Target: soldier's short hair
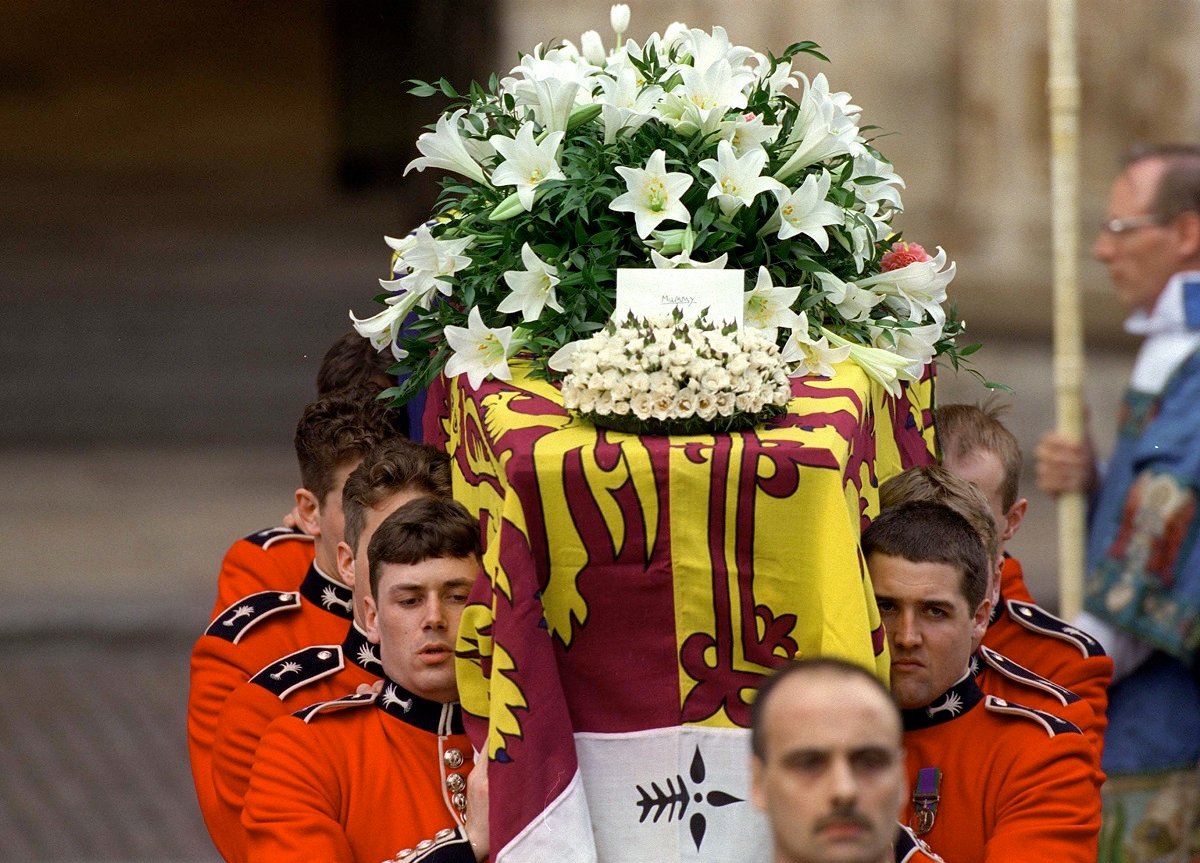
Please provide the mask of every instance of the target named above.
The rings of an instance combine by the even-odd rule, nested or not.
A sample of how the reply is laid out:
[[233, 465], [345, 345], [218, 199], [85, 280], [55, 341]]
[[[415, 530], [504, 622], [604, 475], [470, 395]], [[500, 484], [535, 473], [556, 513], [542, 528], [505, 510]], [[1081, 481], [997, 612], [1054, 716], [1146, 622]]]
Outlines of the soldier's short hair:
[[438, 448], [401, 438], [396, 438], [375, 447], [365, 455], [362, 462], [349, 476], [343, 489], [344, 539], [351, 549], [356, 549], [365, 522], [366, 512], [393, 495], [405, 491], [415, 491], [431, 497], [446, 498], [451, 494], [450, 458]]
[[[886, 685], [877, 677], [863, 667], [835, 657], [815, 657], [793, 661], [781, 666], [759, 686], [751, 710], [751, 745], [753, 754], [760, 759], [766, 759], [765, 733], [763, 729], [765, 713], [772, 694], [785, 681], [793, 677], [825, 675], [842, 679], [861, 679], [866, 681], [880, 693], [889, 704], [895, 705], [894, 696]], [[901, 724], [897, 707], [897, 725]]]
[[408, 502], [387, 516], [372, 535], [367, 551], [371, 593], [377, 600], [381, 568], [388, 564], [410, 565], [441, 558], [461, 559], [481, 556], [479, 523], [462, 505], [450, 498], [425, 497]]
[[368, 451], [381, 443], [403, 436], [407, 424], [403, 413], [377, 401], [370, 390], [350, 389], [324, 396], [306, 406], [297, 424], [294, 437], [294, 445], [300, 471], [302, 485], [323, 502], [333, 486], [335, 472], [341, 466], [364, 457]]
[[952, 566], [961, 573], [960, 590], [973, 614], [987, 594], [991, 570], [990, 559], [978, 532], [962, 515], [943, 503], [918, 501], [885, 508], [863, 533], [861, 542], [864, 555], [881, 554], [900, 558], [915, 563], [937, 563]]
[[994, 561], [998, 555], [998, 535], [992, 511], [986, 498], [976, 486], [938, 464], [911, 468], [884, 482], [879, 491], [881, 511], [904, 503], [929, 502], [941, 504], [955, 511], [975, 530], [989, 558]]
[[328, 349], [323, 358], [317, 374], [316, 382], [318, 395], [325, 395], [338, 390], [360, 387], [372, 388], [377, 392], [395, 384], [395, 379], [388, 371], [394, 361], [390, 351], [378, 352], [369, 340], [362, 337], [355, 330], [350, 330], [337, 339]]
[[1000, 492], [1003, 509], [1007, 512], [1018, 499], [1020, 474], [1022, 469], [1022, 455], [1018, 441], [999, 419], [1005, 407], [996, 405], [948, 404], [937, 408], [934, 415], [938, 438], [945, 458], [963, 459], [977, 453], [992, 453], [1000, 463], [1003, 474]]

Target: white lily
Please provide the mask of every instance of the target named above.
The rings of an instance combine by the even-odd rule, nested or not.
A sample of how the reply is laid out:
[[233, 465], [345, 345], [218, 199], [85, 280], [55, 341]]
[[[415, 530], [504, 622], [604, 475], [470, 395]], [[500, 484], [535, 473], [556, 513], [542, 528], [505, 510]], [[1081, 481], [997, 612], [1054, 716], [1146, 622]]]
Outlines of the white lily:
[[391, 269], [393, 273], [398, 273], [403, 266], [402, 260], [404, 255], [415, 245], [416, 241], [415, 231], [406, 235], [402, 238], [394, 238], [385, 235], [384, 239], [387, 244], [393, 251], [391, 263]]
[[421, 172], [427, 167], [439, 168], [466, 176], [484, 185], [491, 185], [481, 166], [471, 157], [460, 131], [460, 118], [467, 112], [460, 108], [448, 116], [444, 115], [438, 119], [435, 132], [425, 132], [418, 137], [416, 146], [423, 155], [407, 164], [404, 174], [415, 168]]
[[843, 224], [844, 216], [840, 207], [825, 200], [831, 184], [831, 175], [823, 170], [818, 174], [810, 174], [795, 191], [789, 193], [786, 187], [774, 190], [779, 205], [775, 217], [779, 220], [778, 235], [781, 240], [801, 234], [809, 236], [823, 252], [828, 249], [828, 234], [824, 227]]
[[687, 29], [681, 33], [678, 40], [683, 53], [691, 58], [691, 67], [702, 73], [718, 62], [725, 62], [731, 70], [735, 70], [740, 81], [739, 87], [753, 78], [753, 73], [746, 65], [746, 61], [755, 55], [753, 49], [732, 44], [725, 29], [720, 26], [714, 26], [711, 34], [697, 28]]
[[644, 169], [640, 169], [618, 166], [614, 169], [626, 182], [628, 191], [614, 199], [610, 205], [610, 210], [634, 213], [637, 233], [643, 240], [663, 221], [676, 221], [690, 223], [691, 215], [680, 199], [694, 180], [689, 174], [680, 172], [667, 172], [665, 165], [665, 152], [659, 148], [651, 154]]
[[505, 160], [493, 171], [493, 181], [498, 186], [515, 185], [521, 206], [527, 211], [531, 211], [538, 185], [546, 180], [565, 179], [558, 161], [558, 150], [565, 133], [561, 131], [551, 132], [540, 144], [534, 141], [533, 123], [526, 123], [520, 128], [515, 139], [504, 136], [493, 136], [490, 140], [497, 151]]
[[702, 262], [692, 259], [690, 255], [692, 249], [685, 249], [672, 257], [668, 257], [651, 248], [650, 255], [651, 261], [656, 269], [690, 268], [695, 269], [725, 269], [728, 259], [728, 254], [726, 253], [709, 262]]
[[601, 75], [597, 77], [600, 93], [597, 100], [601, 105], [605, 143], [612, 143], [621, 131], [631, 134], [654, 116], [654, 108], [662, 100], [664, 91], [657, 85], [641, 86], [638, 79], [639, 73], [631, 64], [614, 71], [616, 76]]
[[863, 289], [853, 283], [844, 281], [831, 273], [819, 272], [815, 275], [823, 292], [835, 306], [846, 321], [865, 321], [869, 316], [870, 310], [883, 300], [883, 296], [874, 292]]
[[908, 366], [910, 361], [889, 350], [862, 345], [848, 340], [820, 326], [819, 332], [828, 339], [829, 343], [838, 347], [847, 347], [849, 351], [849, 358], [863, 369], [866, 374], [882, 386], [886, 391], [897, 397], [900, 393], [899, 374]]
[[768, 157], [766, 151], [761, 148], [752, 149], [739, 157], [728, 140], [718, 142], [717, 159], [707, 159], [699, 162], [697, 166], [715, 178], [707, 197], [716, 198], [723, 213], [728, 216], [741, 207], [752, 203], [755, 197], [764, 192], [787, 192], [786, 187], [773, 178], [761, 176]]
[[557, 301], [554, 288], [560, 282], [556, 268], [541, 260], [526, 241], [520, 253], [526, 269], [522, 271], [506, 270], [502, 276], [512, 291], [497, 307], [498, 311], [509, 313], [520, 311], [525, 322], [537, 320], [546, 305], [561, 313], [563, 309]]
[[[867, 215], [873, 216], [882, 212], [892, 213], [902, 211], [903, 207], [900, 193], [900, 189], [905, 187], [905, 182], [893, 169], [891, 163], [874, 157], [871, 153], [865, 151], [854, 159], [852, 180], [856, 196], [865, 203]], [[878, 177], [880, 181], [863, 183], [858, 180], [867, 177]]]
[[898, 269], [880, 273], [858, 281], [858, 286], [884, 295], [887, 306], [902, 314], [907, 313], [909, 321], [920, 322], [926, 314], [939, 326], [945, 324], [945, 312], [942, 306], [946, 299], [946, 288], [956, 273], [956, 264], [952, 262], [946, 265], [946, 252], [938, 246], [938, 253], [931, 260], [914, 262]]
[[789, 377], [812, 375], [832, 377], [834, 373], [833, 365], [846, 359], [850, 354], [849, 346], [831, 346], [826, 335], [814, 339], [809, 332], [809, 324], [805, 312], [794, 314], [790, 326], [791, 333], [781, 352], [781, 359], [793, 366], [793, 370], [789, 373]]
[[739, 156], [774, 142], [782, 127], [765, 124], [761, 115], [739, 115], [735, 120], [725, 120], [722, 135], [732, 146], [735, 153]]
[[427, 308], [434, 290], [448, 296], [452, 293], [448, 278], [472, 265], [472, 259], [462, 253], [470, 246], [474, 238], [470, 236], [446, 240], [433, 238], [428, 227], [423, 225], [414, 232], [414, 244], [395, 264], [397, 273], [402, 266], [412, 271], [396, 280], [380, 280], [381, 286], [390, 291], [405, 291], [417, 294], [423, 307]]
[[799, 87], [799, 80], [790, 63], [780, 64], [773, 73], [769, 73], [770, 67], [769, 58], [756, 52], [755, 57], [757, 64], [757, 76], [766, 84], [771, 95], [776, 96], [789, 89]]
[[806, 89], [800, 103], [800, 112], [791, 131], [788, 148], [794, 148], [791, 155], [775, 174], [777, 179], [784, 181], [804, 168], [837, 155], [849, 154], [857, 155], [864, 150], [857, 125], [852, 117], [846, 114], [836, 97], [848, 96], [843, 93], [830, 95], [824, 73], [816, 75], [810, 83], [805, 77]]
[[[853, 256], [856, 272], [862, 272], [867, 260], [875, 253], [875, 240], [881, 233], [881, 226], [874, 220], [853, 212], [847, 212], [845, 222], [840, 230], [833, 235], [842, 247]], [[890, 226], [884, 221], [882, 225], [883, 232], [890, 231]]]
[[942, 337], [943, 327], [937, 323], [920, 326], [903, 326], [893, 319], [884, 319], [879, 321], [880, 326], [871, 328], [873, 346], [892, 351], [911, 362], [898, 375], [903, 379], [915, 381], [920, 379], [926, 366], [935, 356], [935, 344]]
[[360, 336], [367, 338], [378, 351], [390, 346], [396, 359], [403, 359], [407, 354], [397, 343], [398, 332], [411, 311], [418, 303], [420, 296], [411, 291], [386, 298], [386, 308], [374, 315], [363, 319], [356, 318], [352, 310], [349, 314], [353, 327]]
[[708, 134], [718, 130], [728, 110], [745, 108], [748, 99], [728, 60], [718, 60], [702, 71], [686, 65], [677, 67], [681, 84], [671, 91], [661, 107], [660, 116], [683, 135], [698, 133]]
[[796, 318], [790, 307], [798, 298], [801, 287], [792, 287], [774, 286], [769, 272], [766, 267], [760, 266], [755, 287], [744, 294], [744, 308], [743, 319], [744, 325], [761, 329], [769, 340], [774, 341], [779, 327], [793, 325]]
[[454, 352], [449, 359], [445, 368], [446, 375], [451, 377], [466, 373], [472, 387], [477, 388], [487, 376], [510, 381], [512, 374], [507, 363], [507, 355], [513, 332], [513, 327], [491, 328], [484, 326], [478, 307], [473, 307], [468, 314], [468, 327], [447, 326], [443, 329], [446, 341]]
[[579, 82], [550, 78], [533, 80], [534, 106], [534, 115], [544, 128], [552, 132], [562, 132], [566, 130], [571, 113], [578, 103], [582, 87]]

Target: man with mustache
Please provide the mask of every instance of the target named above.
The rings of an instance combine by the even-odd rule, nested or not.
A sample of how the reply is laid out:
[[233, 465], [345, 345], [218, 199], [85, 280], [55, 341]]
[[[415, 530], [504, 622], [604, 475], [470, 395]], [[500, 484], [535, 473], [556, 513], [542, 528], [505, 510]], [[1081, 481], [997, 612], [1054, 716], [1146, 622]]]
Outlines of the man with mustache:
[[[451, 500], [423, 498], [402, 505], [379, 525], [366, 548], [371, 595], [365, 599], [367, 635], [378, 646], [385, 679], [380, 690], [316, 704], [271, 722], [257, 750], [242, 814], [250, 863], [282, 863], [314, 860], [371, 863], [387, 859], [454, 861], [482, 860], [487, 851], [487, 810], [477, 793], [469, 810], [467, 777], [472, 767], [470, 743], [462, 728], [454, 666], [454, 646], [469, 591], [479, 572], [479, 523], [459, 504]], [[487, 787], [485, 781], [473, 783], [472, 791]]]
[[885, 685], [864, 669], [841, 660], [822, 658], [798, 662], [782, 669], [759, 689], [752, 712], [752, 801], [769, 817], [774, 840], [774, 863], [915, 863], [941, 860], [907, 830], [895, 823], [906, 794], [900, 715]]
[[907, 776], [913, 791], [902, 820], [952, 863], [1015, 860], [1095, 863], [1100, 810], [1093, 751], [1077, 727], [1049, 712], [983, 693], [969, 670], [972, 653], [987, 627], [991, 606], [987, 593], [991, 565], [980, 536], [961, 514], [939, 503], [915, 502], [884, 509], [863, 534], [862, 545], [891, 652], [891, 690], [902, 711]]

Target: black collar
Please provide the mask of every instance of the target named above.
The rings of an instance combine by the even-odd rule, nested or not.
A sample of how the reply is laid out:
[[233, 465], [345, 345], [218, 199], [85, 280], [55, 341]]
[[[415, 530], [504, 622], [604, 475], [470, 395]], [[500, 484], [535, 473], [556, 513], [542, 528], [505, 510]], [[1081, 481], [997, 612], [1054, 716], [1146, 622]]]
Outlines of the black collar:
[[309, 602], [337, 616], [349, 620], [353, 619], [353, 595], [351, 589], [324, 574], [314, 562], [310, 566], [300, 587], [300, 593]]
[[982, 701], [984, 696], [976, 683], [973, 673], [968, 673], [953, 686], [925, 707], [902, 710], [903, 726], [905, 731], [912, 731], [932, 727], [952, 720], [969, 711]]
[[444, 704], [426, 699], [411, 693], [385, 676], [382, 687], [375, 701], [376, 706], [393, 718], [439, 736], [464, 733], [464, 729], [459, 704], [454, 702]]
[[379, 659], [377, 646], [369, 642], [365, 633], [358, 627], [357, 623], [352, 622], [345, 639], [342, 644], [343, 653], [350, 662], [371, 673], [379, 676], [383, 676], [383, 669]]

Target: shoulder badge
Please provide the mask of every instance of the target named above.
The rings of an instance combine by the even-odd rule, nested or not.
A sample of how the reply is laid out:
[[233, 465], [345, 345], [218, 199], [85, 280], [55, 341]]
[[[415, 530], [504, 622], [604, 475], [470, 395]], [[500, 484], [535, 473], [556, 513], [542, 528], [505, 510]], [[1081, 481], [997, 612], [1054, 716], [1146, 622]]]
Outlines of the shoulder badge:
[[1051, 614], [1035, 604], [1013, 599], [1007, 602], [1009, 614], [1014, 620], [1027, 629], [1068, 642], [1079, 649], [1083, 657], [1106, 656], [1105, 650], [1096, 639], [1084, 631]]
[[342, 649], [337, 645], [315, 645], [294, 652], [271, 663], [252, 677], [251, 681], [273, 693], [282, 700], [299, 688], [335, 673], [344, 667]]
[[296, 528], [279, 526], [263, 530], [244, 537], [246, 541], [265, 549], [276, 543], [285, 541], [294, 540], [313, 542], [313, 537]]
[[1048, 693], [1065, 706], [1080, 700], [1079, 696], [1071, 690], [1043, 677], [1003, 655], [981, 644], [979, 651], [987, 665], [1006, 677], [1016, 682]]
[[1047, 712], [988, 695], [985, 700], [986, 709], [998, 713], [1026, 718], [1041, 725], [1051, 738], [1061, 733], [1082, 733], [1080, 729], [1072, 723]]
[[312, 704], [292, 714], [306, 723], [311, 722], [316, 716], [340, 711], [346, 709], [373, 704], [377, 697], [376, 693], [365, 693], [363, 694], [350, 694], [337, 699]]
[[255, 625], [273, 614], [299, 608], [301, 604], [301, 597], [298, 591], [263, 591], [246, 596], [234, 603], [218, 615], [206, 629], [205, 634], [222, 638], [235, 644]]
[[934, 863], [944, 863], [941, 857], [936, 854], [924, 841], [917, 837], [909, 827], [900, 823], [894, 846], [894, 863], [914, 863], [921, 860], [928, 860]]
[[464, 831], [452, 828], [445, 828], [431, 838], [423, 840], [413, 847], [401, 851], [384, 863], [459, 863], [459, 861], [474, 861], [474, 855]]

